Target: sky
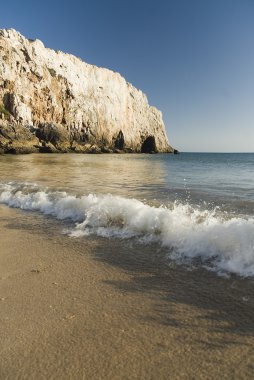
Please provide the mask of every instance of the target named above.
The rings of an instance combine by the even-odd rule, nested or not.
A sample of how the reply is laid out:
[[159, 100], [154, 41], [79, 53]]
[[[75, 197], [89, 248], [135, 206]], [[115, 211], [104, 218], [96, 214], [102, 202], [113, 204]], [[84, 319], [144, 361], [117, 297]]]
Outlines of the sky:
[[27, 0], [1, 1], [0, 28], [14, 28], [28, 38], [38, 38], [48, 47], [74, 54], [86, 62], [117, 71], [136, 87], [142, 90], [147, 96], [150, 104], [161, 110], [171, 145], [182, 151], [215, 152], [254, 152], [254, 0], [71, 0], [45, 0], [41, 1]]

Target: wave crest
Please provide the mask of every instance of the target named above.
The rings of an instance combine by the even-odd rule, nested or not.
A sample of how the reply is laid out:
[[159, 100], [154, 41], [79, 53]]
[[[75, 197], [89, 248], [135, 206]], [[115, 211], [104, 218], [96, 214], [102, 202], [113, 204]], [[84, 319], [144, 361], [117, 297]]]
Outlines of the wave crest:
[[74, 222], [73, 226], [69, 232], [70, 236], [83, 236], [89, 234], [95, 234], [106, 237], [119, 237], [123, 238], [140, 237], [144, 243], [156, 242], [169, 248], [175, 258], [183, 257], [188, 258], [194, 258], [198, 257], [204, 262], [211, 261], [214, 269], [236, 273], [245, 276], [254, 276], [254, 217], [230, 217], [229, 215], [220, 213], [216, 209], [212, 211], [195, 208], [188, 204], [173, 203], [168, 206], [154, 207], [135, 199], [129, 199], [117, 196], [107, 195], [98, 196], [93, 194], [85, 195], [80, 197], [69, 195], [65, 192], [53, 192], [40, 189], [37, 185], [8, 183], [0, 185], [0, 202], [9, 206], [27, 210], [37, 211], [63, 220], [68, 219]]

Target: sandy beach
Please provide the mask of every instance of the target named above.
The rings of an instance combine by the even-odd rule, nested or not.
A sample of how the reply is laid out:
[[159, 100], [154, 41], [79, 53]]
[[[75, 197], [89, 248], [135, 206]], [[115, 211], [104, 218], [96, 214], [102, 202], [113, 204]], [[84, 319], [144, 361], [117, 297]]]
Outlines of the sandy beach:
[[0, 206], [0, 229], [1, 233], [0, 256], [0, 337], [1, 342], [0, 379], [220, 379], [252, 379], [254, 371], [254, 314], [253, 281], [237, 277], [223, 278], [203, 269], [190, 270], [176, 265], [166, 265], [164, 255], [160, 252], [149, 255], [149, 249], [143, 246], [134, 247], [129, 255], [128, 244], [124, 241], [111, 239], [108, 245], [106, 239], [82, 238], [75, 239], [62, 234], [63, 224], [44, 216]]

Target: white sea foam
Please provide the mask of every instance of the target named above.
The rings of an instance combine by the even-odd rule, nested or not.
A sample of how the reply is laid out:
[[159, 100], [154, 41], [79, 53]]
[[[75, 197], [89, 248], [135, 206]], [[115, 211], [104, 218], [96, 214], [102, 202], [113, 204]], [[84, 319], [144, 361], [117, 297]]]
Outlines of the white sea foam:
[[71, 236], [84, 236], [90, 234], [95, 234], [108, 237], [119, 237], [123, 238], [140, 237], [144, 243], [156, 242], [170, 249], [171, 257], [180, 258], [194, 258], [199, 257], [204, 263], [211, 262], [213, 269], [236, 273], [245, 276], [254, 276], [254, 217], [232, 217], [226, 216], [216, 211], [202, 210], [186, 204], [175, 203], [167, 207], [152, 207], [137, 200], [109, 195], [91, 195], [78, 197], [62, 192], [53, 192], [42, 190], [35, 185], [9, 183], [0, 185], [0, 203], [13, 207], [40, 212], [63, 220], [68, 219], [74, 222], [73, 227], [69, 232]]

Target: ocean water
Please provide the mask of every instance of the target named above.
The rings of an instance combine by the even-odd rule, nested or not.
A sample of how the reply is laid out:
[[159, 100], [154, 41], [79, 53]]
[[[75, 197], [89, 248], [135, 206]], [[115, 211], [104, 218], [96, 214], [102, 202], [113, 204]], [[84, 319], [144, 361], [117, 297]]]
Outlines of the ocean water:
[[42, 213], [52, 218], [59, 219], [67, 223], [62, 232], [73, 238], [80, 237], [85, 240], [90, 235], [103, 237], [107, 239], [122, 239], [127, 243], [135, 239], [141, 244], [162, 247], [167, 260], [190, 266], [195, 261], [209, 270], [217, 271], [220, 275], [233, 273], [245, 277], [254, 275], [254, 154], [229, 154], [183, 153], [179, 155], [162, 154], [154, 155], [112, 155], [42, 154], [15, 156], [0, 156], [0, 203], [12, 207], [20, 208], [26, 212]]

